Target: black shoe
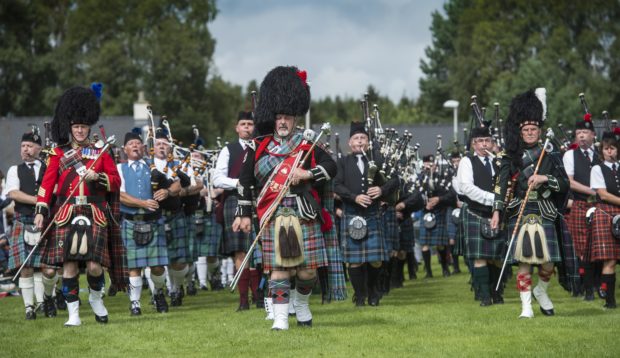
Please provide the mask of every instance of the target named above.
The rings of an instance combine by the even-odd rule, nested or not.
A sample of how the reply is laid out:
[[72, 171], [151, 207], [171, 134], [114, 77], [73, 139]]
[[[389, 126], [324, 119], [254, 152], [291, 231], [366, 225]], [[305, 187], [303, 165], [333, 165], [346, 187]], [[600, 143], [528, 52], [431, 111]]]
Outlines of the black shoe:
[[453, 268], [452, 275], [459, 274], [461, 273], [461, 270], [459, 268], [455, 268], [454, 270]]
[[554, 309], [547, 310], [542, 308], [541, 306], [540, 309], [540, 310], [543, 315], [548, 316], [554, 316]]
[[224, 288], [220, 280], [215, 279], [211, 279], [213, 280], [210, 280], [211, 290], [216, 291], [223, 290]]
[[593, 290], [589, 290], [587, 289], [585, 290], [584, 301], [593, 301], [595, 299]]
[[311, 320], [303, 322], [298, 321], [297, 324], [297, 326], [306, 327], [312, 327], [312, 318]]
[[378, 298], [380, 297], [369, 297], [368, 299], [368, 303], [369, 305], [374, 307], [379, 306], [380, 299]]
[[605, 303], [605, 305], [603, 307], [606, 309], [616, 309], [617, 307], [616, 303]]
[[63, 311], [67, 309], [65, 298], [62, 292], [63, 291], [58, 290], [57, 289], [55, 298], [56, 308], [59, 310], [63, 310]]
[[108, 316], [101, 316], [95, 315], [96, 322], [103, 324], [107, 324], [108, 322]]
[[162, 290], [159, 290], [159, 292], [153, 296], [155, 305], [157, 312], [162, 313], [168, 312], [168, 304], [166, 301], [165, 296]]
[[491, 298], [489, 297], [483, 297], [485, 298], [481, 298], [480, 302], [480, 306], [482, 307], [491, 306], [492, 304]]
[[45, 313], [46, 317], [52, 318], [57, 316], [57, 312], [55, 304], [53, 298], [50, 296], [44, 296], [43, 309]]
[[131, 316], [140, 316], [141, 314], [141, 310], [139, 301], [132, 301], [131, 304], [130, 310]]
[[189, 283], [188, 282], [187, 291], [187, 295], [190, 296], [194, 296], [197, 294], [197, 290], [194, 282], [193, 281]]
[[26, 320], [36, 320], [36, 311], [34, 306], [28, 306], [26, 307], [25, 316]]
[[109, 297], [113, 297], [117, 295], [118, 290], [117, 286], [114, 284], [110, 284], [107, 294]]
[[202, 283], [199, 288], [199, 289], [203, 291], [207, 291], [209, 290], [207, 286], [206, 285], [202, 285]]
[[171, 300], [170, 305], [173, 307], [178, 307], [182, 305], [182, 300], [183, 298], [181, 292], [183, 291], [177, 291], [179, 292], [174, 292], [170, 294], [170, 298]]
[[495, 304], [503, 304], [504, 302], [504, 300], [501, 294], [497, 293], [491, 295], [492, 303]]
[[443, 277], [449, 277], [451, 275], [449, 270], [447, 269], [443, 269], [442, 272]]
[[249, 303], [242, 303], [244, 304], [240, 304], [236, 311], [237, 312], [248, 310], [249, 310]]
[[432, 271], [427, 271], [425, 277], [425, 279], [433, 278], [433, 276]]

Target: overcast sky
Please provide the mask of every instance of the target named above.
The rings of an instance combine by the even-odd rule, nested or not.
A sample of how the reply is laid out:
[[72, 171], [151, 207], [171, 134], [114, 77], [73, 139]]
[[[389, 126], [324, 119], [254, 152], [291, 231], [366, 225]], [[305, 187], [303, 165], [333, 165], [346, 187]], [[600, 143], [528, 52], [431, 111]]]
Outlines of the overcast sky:
[[368, 84], [373, 84], [381, 94], [387, 95], [395, 101], [404, 96], [417, 98], [419, 94], [418, 81], [421, 76], [420, 60], [424, 55], [424, 49], [431, 44], [431, 13], [442, 8], [443, 0], [318, 0], [314, 1], [282, 0], [218, 0], [219, 13], [210, 28], [217, 42], [214, 57], [216, 68], [225, 80], [244, 86], [253, 78], [260, 82], [270, 69], [279, 65], [294, 65], [307, 71], [314, 99], [332, 96], [361, 97]]

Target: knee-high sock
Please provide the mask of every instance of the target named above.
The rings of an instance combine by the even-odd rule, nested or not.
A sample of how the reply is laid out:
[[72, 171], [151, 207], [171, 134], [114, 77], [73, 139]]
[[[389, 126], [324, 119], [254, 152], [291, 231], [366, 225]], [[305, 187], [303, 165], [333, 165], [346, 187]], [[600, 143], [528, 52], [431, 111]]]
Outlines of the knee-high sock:
[[222, 266], [223, 262], [224, 261], [217, 260], [217, 258], [215, 262], [209, 262], [207, 259], [207, 278], [208, 280], [212, 279], [215, 274], [220, 267]]
[[170, 267], [166, 266], [165, 269], [166, 285], [169, 293], [174, 292], [176, 292], [173, 290], [172, 281], [172, 280], [170, 276]]
[[79, 275], [71, 278], [63, 278], [63, 294], [65, 297], [66, 302], [70, 303], [75, 302], [79, 300]]
[[427, 273], [431, 273], [431, 251], [429, 250], [425, 251], [422, 251], [422, 253], [424, 264], [425, 269]]
[[288, 279], [274, 280], [273, 279], [269, 281], [269, 287], [271, 294], [272, 299], [274, 304], [288, 304], [290, 295], [290, 282]]
[[473, 277], [473, 281], [474, 287], [477, 291], [478, 294], [481, 299], [490, 299], [490, 288], [489, 284], [490, 278], [489, 280], [490, 274], [489, 269], [486, 265], [482, 267], [474, 267]]
[[615, 306], [616, 304], [615, 294], [616, 274], [615, 273], [611, 274], [601, 274], [601, 287], [606, 290], [606, 294], [605, 298], [607, 306]]
[[302, 295], [306, 295], [310, 294], [317, 280], [317, 278], [315, 277], [311, 279], [305, 280], [303, 280], [298, 277], [296, 279], [296, 291]]
[[153, 289], [154, 287], [153, 293], [156, 294], [165, 287], [165, 274], [157, 275], [151, 271], [150, 276], [151, 279], [153, 283]]
[[54, 286], [57, 280], [56, 274], [51, 278], [47, 278], [44, 274], [42, 278], [44, 290], [44, 295], [48, 297], [51, 297], [54, 291]]
[[34, 293], [37, 304], [41, 304], [43, 302], [44, 298], [43, 276], [42, 272], [34, 272], [33, 276], [34, 278]]
[[169, 267], [168, 272], [170, 277], [171, 283], [171, 292], [178, 292], [183, 282], [188, 270], [187, 266], [180, 270], [176, 270]]
[[242, 272], [239, 279], [238, 283], [238, 287], [240, 298], [240, 305], [247, 305], [248, 303], [248, 293], [250, 282], [250, 270], [246, 267]]
[[187, 265], [187, 272], [185, 275], [185, 282], [189, 283], [194, 281], [195, 267], [196, 266], [192, 263]]
[[235, 269], [235, 267], [234, 262], [232, 257], [229, 257], [227, 260], [227, 268], [226, 272], [227, 278], [227, 282], [231, 282], [234, 277]]
[[357, 267], [348, 267], [349, 278], [354, 290], [356, 298], [359, 300], [363, 300], [368, 296], [367, 286], [366, 267], [366, 263], [361, 266]]
[[153, 295], [157, 293], [154, 291], [156, 291], [154, 283], [151, 276], [151, 269], [150, 267], [146, 267], [145, 269], [144, 267], [144, 276], [146, 279], [150, 290]]
[[21, 290], [22, 297], [25, 307], [34, 306], [34, 278], [32, 277], [25, 278], [20, 276], [18, 286]]
[[139, 301], [140, 299], [141, 294], [143, 285], [143, 282], [142, 277], [137, 276], [139, 277], [129, 277], [130, 286], [129, 289], [129, 297], [130, 301]]
[[207, 268], [208, 266], [206, 257], [199, 257], [196, 263], [195, 262], [197, 275], [198, 277], [199, 283], [202, 287], [207, 285]]
[[438, 249], [439, 256], [440, 258], [440, 263], [443, 271], [448, 269], [448, 259], [447, 250], [445, 247], [442, 249]]
[[369, 264], [367, 266], [367, 278], [368, 276], [367, 283], [368, 291], [369, 295], [372, 295], [377, 293], [378, 285], [378, 281], [381, 270], [381, 268], [377, 268]]
[[250, 276], [249, 283], [252, 294], [253, 299], [256, 300], [262, 300], [263, 296], [259, 293], [260, 273], [257, 269], [250, 269], [249, 272], [250, 272]]
[[98, 276], [93, 276], [89, 274], [87, 274], [87, 281], [91, 290], [97, 291], [101, 291], [103, 288], [105, 284], [105, 277], [103, 272]]

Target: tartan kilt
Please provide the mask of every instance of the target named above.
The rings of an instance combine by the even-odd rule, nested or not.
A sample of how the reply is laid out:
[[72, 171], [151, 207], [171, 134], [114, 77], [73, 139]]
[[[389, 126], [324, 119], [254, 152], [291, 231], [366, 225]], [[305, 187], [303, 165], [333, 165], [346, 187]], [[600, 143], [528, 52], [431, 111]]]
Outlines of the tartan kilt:
[[[92, 209], [90, 205], [75, 205], [69, 221], [64, 225], [60, 227], [56, 226], [51, 232], [47, 238], [42, 255], [42, 262], [51, 265], [61, 265], [66, 261], [77, 261], [82, 262], [91, 261], [96, 262], [105, 267], [110, 267], [111, 263], [108, 247], [108, 227], [102, 227], [96, 224], [93, 219]], [[71, 222], [75, 217], [81, 215], [90, 219], [92, 223], [91, 228], [91, 233], [87, 243], [88, 250], [86, 255], [81, 255], [77, 257], [66, 258], [70, 254], [64, 249], [68, 247], [69, 238], [72, 233], [72, 227]], [[108, 218], [108, 225], [112, 225]]]
[[[549, 253], [550, 262], [561, 262], [562, 259], [556, 231], [555, 223], [541, 217], [543, 229], [545, 233], [548, 253]], [[528, 202], [524, 210], [521, 224], [523, 225], [523, 217], [529, 214], [535, 214], [539, 215], [540, 213], [537, 202]], [[513, 243], [508, 261], [512, 264], [518, 263], [518, 261], [514, 259], [514, 254], [517, 244], [517, 237], [515, 237], [515, 241]], [[509, 219], [509, 224], [506, 232], [511, 235], [516, 224], [517, 214]], [[510, 240], [509, 235], [506, 239]]]
[[214, 257], [218, 255], [219, 253], [222, 235], [222, 225], [216, 222], [216, 214], [212, 213], [209, 214], [205, 213], [204, 220], [204, 227], [202, 237], [202, 239], [195, 241], [196, 245], [197, 257], [207, 256]]
[[413, 221], [410, 216], [399, 224], [399, 250], [404, 251], [408, 253], [414, 252], [414, 247], [415, 243], [414, 234]]
[[[423, 219], [421, 220], [420, 225], [420, 245], [437, 246], [445, 246], [449, 244], [448, 229], [448, 218], [447, 209], [442, 209], [435, 213], [436, 221], [436, 226], [432, 229], [426, 229], [423, 224]], [[425, 213], [423, 213], [422, 216], [423, 217]]]
[[238, 199], [236, 195], [229, 195], [224, 202], [224, 233], [222, 243], [222, 252], [227, 255], [231, 255], [235, 252], [247, 252], [254, 239], [254, 232], [246, 234], [241, 231], [235, 233], [232, 229], [232, 225], [235, 219], [235, 215]]
[[451, 214], [453, 209], [456, 209], [452, 207], [451, 207], [446, 210], [447, 233], [449, 240], [456, 240], [457, 238], [458, 232], [458, 228], [457, 226], [452, 219], [452, 215]]
[[360, 240], [355, 240], [351, 238], [348, 232], [348, 224], [352, 218], [356, 216], [357, 208], [351, 204], [343, 203], [343, 215], [341, 222], [342, 247], [344, 262], [355, 264], [368, 262], [387, 261], [389, 256], [386, 249], [383, 223], [379, 212], [378, 205], [374, 205], [365, 210], [363, 216], [367, 223], [367, 238]]
[[620, 240], [613, 237], [611, 226], [613, 217], [620, 214], [620, 207], [604, 203], [596, 203], [597, 210], [593, 213], [592, 226], [592, 240], [590, 261], [609, 260], [615, 260], [620, 259]]
[[395, 208], [392, 206], [388, 206], [382, 214], [382, 219], [383, 223], [386, 247], [386, 251], [389, 253], [395, 250], [399, 250], [399, 226], [397, 221]]
[[124, 218], [121, 223], [121, 235], [126, 252], [127, 264], [127, 268], [132, 269], [168, 265], [168, 249], [166, 245], [166, 236], [165, 236], [163, 219], [151, 222], [156, 228], [153, 239], [146, 245], [137, 245], [133, 239], [133, 228], [136, 223], [146, 223], [143, 221], [131, 221]]
[[[303, 236], [304, 263], [296, 267], [299, 268], [315, 269], [323, 266], [327, 266], [328, 262], [325, 242], [321, 228], [321, 224], [319, 220], [300, 220]], [[268, 228], [265, 229], [262, 238], [262, 261], [264, 270], [287, 270], [291, 268], [274, 267], [276, 261], [275, 246], [274, 242], [275, 234], [275, 222], [276, 212], [268, 224]], [[298, 213], [296, 202], [294, 198], [284, 198], [278, 208], [287, 207], [291, 208]]]
[[505, 242], [505, 236], [503, 232], [499, 232], [497, 239], [493, 240], [484, 239], [480, 232], [482, 217], [472, 213], [468, 209], [467, 204], [463, 204], [463, 208], [461, 212], [461, 217], [464, 229], [465, 249], [464, 256], [468, 259], [477, 260], [475, 259], [486, 260], [502, 260], [506, 245]]
[[[8, 268], [11, 269], [19, 268], [25, 260], [33, 248], [34, 247], [27, 244], [24, 239], [25, 225], [33, 225], [33, 217], [29, 216], [23, 216], [16, 213], [16, 216], [14, 220], [12, 229], [8, 237], [9, 249]], [[31, 255], [29, 262], [25, 267], [29, 267], [38, 268], [42, 267], [41, 258], [41, 246]]]
[[187, 232], [187, 222], [184, 213], [181, 211], [174, 216], [164, 216], [165, 224], [169, 226], [170, 230], [165, 233], [166, 243], [168, 251], [168, 259], [170, 264], [177, 263], [191, 263], [190, 248]]
[[582, 258], [588, 256], [588, 237], [590, 228], [588, 226], [586, 220], [586, 211], [593, 205], [581, 200], [574, 200], [570, 212], [570, 214], [566, 215], [566, 219], [571, 236], [573, 241], [573, 245], [577, 256]]

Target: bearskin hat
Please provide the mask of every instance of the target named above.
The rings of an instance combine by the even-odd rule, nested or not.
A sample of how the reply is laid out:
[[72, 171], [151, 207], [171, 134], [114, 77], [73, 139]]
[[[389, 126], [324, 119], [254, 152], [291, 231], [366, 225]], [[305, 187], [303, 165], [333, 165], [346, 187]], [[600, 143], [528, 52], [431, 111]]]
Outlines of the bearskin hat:
[[366, 131], [365, 124], [361, 122], [352, 121], [350, 125], [350, 137], [351, 137], [356, 134], [361, 133], [366, 134], [368, 137], [368, 132]]
[[90, 89], [78, 86], [70, 88], [64, 92], [57, 103], [53, 119], [51, 123], [51, 134], [53, 141], [60, 145], [68, 143], [71, 137], [71, 126], [75, 124], [83, 124], [91, 126], [98, 122], [101, 110], [100, 106], [101, 88], [101, 84], [93, 84]]
[[504, 130], [505, 145], [507, 153], [515, 159], [520, 159], [521, 141], [521, 128], [526, 125], [534, 125], [542, 127], [546, 118], [546, 90], [543, 88], [538, 88], [534, 90], [531, 89], [514, 97], [511, 102], [508, 116]]
[[263, 135], [272, 134], [274, 130], [275, 118], [276, 114], [282, 114], [298, 116], [302, 116], [306, 114], [310, 105], [310, 90], [306, 80], [306, 73], [293, 66], [278, 66], [270, 71], [265, 77], [261, 84], [259, 92], [259, 99], [256, 111], [256, 128], [258, 135]]

